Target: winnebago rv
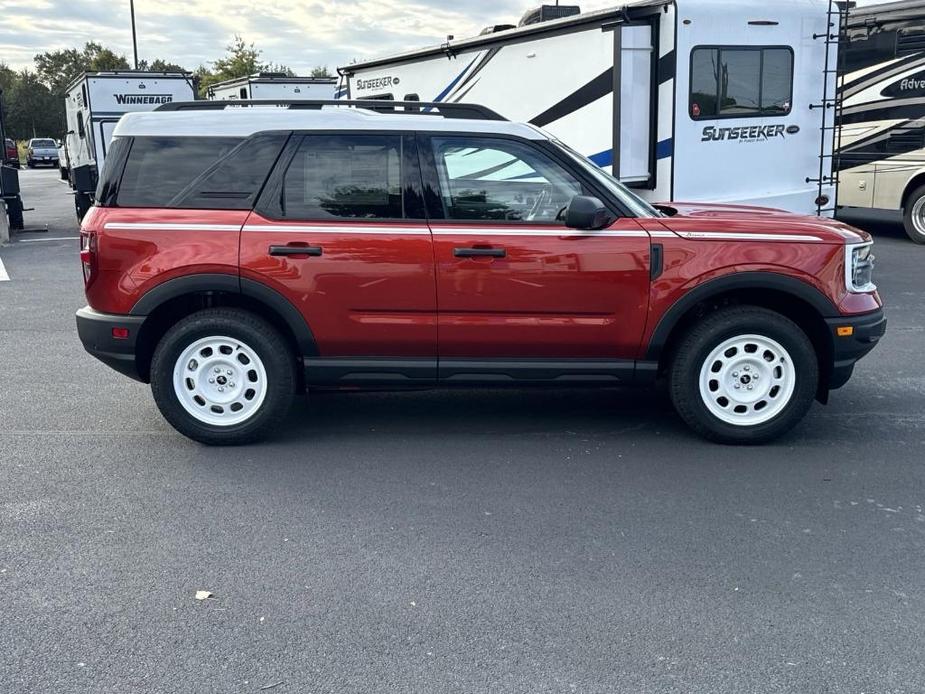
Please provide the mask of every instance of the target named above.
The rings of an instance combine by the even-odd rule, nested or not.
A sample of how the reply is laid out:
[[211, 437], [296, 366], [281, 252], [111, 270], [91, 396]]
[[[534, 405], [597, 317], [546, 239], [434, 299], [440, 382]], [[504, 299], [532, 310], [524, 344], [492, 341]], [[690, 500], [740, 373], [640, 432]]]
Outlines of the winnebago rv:
[[90, 207], [99, 172], [102, 168], [115, 126], [124, 113], [154, 110], [159, 105], [174, 101], [188, 101], [195, 98], [196, 90], [191, 75], [183, 73], [158, 73], [130, 71], [83, 73], [68, 86], [65, 97], [66, 103], [67, 132], [64, 149], [67, 161], [61, 164], [75, 193], [75, 206], [80, 220]]
[[333, 99], [337, 82], [336, 78], [290, 77], [280, 73], [260, 73], [250, 76], [228, 80], [211, 85], [208, 90], [208, 99], [213, 100], [232, 100], [241, 99], [245, 100], [300, 99]]
[[840, 63], [840, 130], [837, 162], [839, 183], [838, 205], [902, 211], [906, 233], [915, 241], [925, 244], [925, 0], [905, 0], [849, 10], [843, 24]]
[[478, 36], [384, 58], [363, 60], [340, 68], [339, 98], [470, 102], [484, 105], [508, 118], [540, 126], [623, 181], [649, 200], [710, 200], [755, 204], [807, 213], [832, 212], [834, 200], [831, 160], [834, 131], [833, 108], [837, 46], [838, 7], [825, 0], [639, 0], [610, 9], [550, 19], [579, 8], [547, 7], [526, 14], [519, 27], [491, 27]]

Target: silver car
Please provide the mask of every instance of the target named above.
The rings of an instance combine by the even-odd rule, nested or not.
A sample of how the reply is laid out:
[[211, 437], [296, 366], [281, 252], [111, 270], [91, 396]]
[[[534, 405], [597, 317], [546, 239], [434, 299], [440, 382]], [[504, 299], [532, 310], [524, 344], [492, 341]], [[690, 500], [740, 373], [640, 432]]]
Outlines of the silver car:
[[59, 164], [58, 146], [55, 140], [50, 138], [34, 138], [29, 140], [27, 148], [26, 161], [28, 167], [33, 168], [40, 165], [52, 166], [57, 168]]

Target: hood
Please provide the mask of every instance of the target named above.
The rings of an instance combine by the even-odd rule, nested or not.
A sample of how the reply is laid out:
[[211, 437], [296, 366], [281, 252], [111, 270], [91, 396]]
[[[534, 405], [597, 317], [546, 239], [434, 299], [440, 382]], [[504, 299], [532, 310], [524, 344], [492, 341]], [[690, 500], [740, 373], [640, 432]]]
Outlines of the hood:
[[725, 238], [747, 240], [751, 236], [770, 241], [776, 240], [798, 242], [855, 243], [871, 240], [869, 234], [836, 220], [824, 217], [796, 214], [778, 209], [745, 205], [692, 202], [673, 202], [656, 205], [670, 216], [659, 219], [663, 225], [682, 236], [693, 239], [714, 240]]

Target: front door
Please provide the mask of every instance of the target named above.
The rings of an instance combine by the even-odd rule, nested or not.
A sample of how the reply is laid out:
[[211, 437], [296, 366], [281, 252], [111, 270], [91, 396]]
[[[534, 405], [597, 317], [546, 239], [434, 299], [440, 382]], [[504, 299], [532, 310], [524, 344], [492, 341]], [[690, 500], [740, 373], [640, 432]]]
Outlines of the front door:
[[240, 256], [241, 276], [267, 285], [284, 295], [301, 312], [315, 338], [318, 353], [305, 361], [309, 383], [374, 382], [398, 370], [411, 378], [432, 379], [436, 372], [436, 308], [434, 266], [430, 232], [424, 217], [416, 144], [412, 135], [358, 134], [310, 134], [292, 137], [242, 233]]
[[461, 360], [524, 360], [528, 367], [537, 360], [633, 360], [644, 328], [649, 286], [649, 236], [633, 218], [621, 218], [602, 231], [576, 231], [563, 226], [564, 209], [574, 195], [593, 194], [555, 154], [530, 141], [500, 137], [447, 135], [427, 137], [421, 141], [436, 260], [441, 377], [451, 378]]

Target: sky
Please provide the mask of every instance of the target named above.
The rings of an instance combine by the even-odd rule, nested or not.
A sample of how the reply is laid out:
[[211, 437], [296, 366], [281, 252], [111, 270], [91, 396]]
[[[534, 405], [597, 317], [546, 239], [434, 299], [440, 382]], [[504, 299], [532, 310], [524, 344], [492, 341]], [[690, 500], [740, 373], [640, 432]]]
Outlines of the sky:
[[[151, 60], [159, 58], [193, 69], [220, 57], [236, 32], [258, 46], [265, 61], [287, 65], [301, 75], [314, 66], [327, 65], [331, 70], [354, 59], [389, 54], [442, 42], [449, 33], [459, 38], [475, 35], [484, 27], [492, 24], [515, 23], [527, 8], [540, 4], [539, 0], [459, 0], [455, 2], [432, 0], [188, 0], [135, 0], [139, 58]], [[93, 39], [132, 59], [129, 0], [0, 0], [0, 61], [16, 69], [32, 66], [33, 55], [44, 51], [78, 47]], [[618, 3], [613, 0], [577, 0], [584, 11], [604, 8]], [[862, 0], [861, 4], [871, 4], [876, 0]]]

